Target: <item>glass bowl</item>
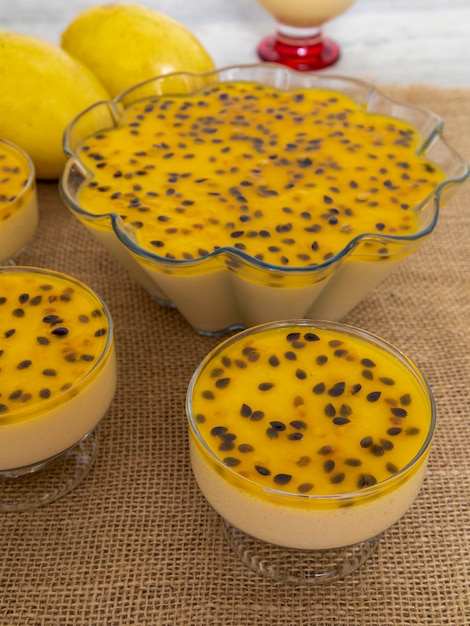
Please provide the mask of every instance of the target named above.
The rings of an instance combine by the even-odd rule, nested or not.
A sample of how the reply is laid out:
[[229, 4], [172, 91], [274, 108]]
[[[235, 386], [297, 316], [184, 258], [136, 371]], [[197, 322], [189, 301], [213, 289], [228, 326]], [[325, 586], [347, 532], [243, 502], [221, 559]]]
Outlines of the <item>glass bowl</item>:
[[5, 266], [0, 268], [0, 308], [2, 323], [0, 342], [0, 378], [2, 391], [0, 401], [0, 511], [27, 510], [56, 499], [79, 483], [93, 464], [97, 446], [97, 428], [113, 400], [116, 384], [116, 365], [112, 320], [106, 305], [97, 294], [81, 282], [58, 272], [22, 266]]
[[2, 264], [12, 260], [33, 237], [38, 223], [38, 210], [36, 186], [34, 165], [29, 156], [21, 149], [8, 141], [0, 139], [0, 263]]
[[[434, 230], [440, 209], [469, 174], [467, 163], [443, 140], [441, 118], [428, 110], [393, 101], [366, 82], [348, 78], [299, 72], [272, 63], [230, 67], [203, 74], [178, 73], [162, 76], [129, 89], [111, 102], [100, 102], [80, 114], [65, 131], [64, 148], [69, 157], [60, 182], [61, 196], [74, 215], [107, 247], [160, 304], [176, 307], [192, 326], [201, 333], [215, 334], [279, 319], [310, 317], [340, 320]], [[274, 94], [260, 117], [255, 107], [254, 113], [235, 113], [222, 132], [234, 132], [226, 141], [217, 137], [232, 82], [249, 91], [229, 101], [246, 103], [259, 95], [261, 86]], [[138, 140], [129, 148], [115, 147], [119, 154], [116, 164], [102, 155], [106, 140], [124, 135], [124, 142]], [[164, 233], [144, 245], [139, 241], [144, 213], [152, 215], [152, 227]], [[338, 248], [317, 258], [325, 231], [342, 238]], [[407, 159], [418, 158], [423, 175], [411, 179], [405, 161], [395, 156], [402, 148]], [[141, 125], [154, 118], [164, 120], [163, 126], [147, 140]], [[351, 216], [365, 205], [372, 226], [358, 226]], [[408, 195], [434, 175], [439, 179], [411, 203]], [[375, 124], [380, 131], [361, 147], [356, 132], [367, 132]], [[311, 106], [315, 111], [309, 125], [297, 113], [298, 107]], [[183, 246], [195, 245], [201, 231], [206, 232], [206, 244], [190, 254]], [[164, 252], [175, 239], [178, 232], [179, 255]], [[386, 189], [380, 214], [373, 195]], [[175, 102], [181, 105], [170, 122], [164, 117]], [[381, 136], [391, 128], [394, 141], [388, 148]], [[347, 149], [344, 163], [335, 162], [335, 151]], [[82, 202], [86, 193], [95, 199], [93, 210]], [[317, 139], [320, 126], [314, 115], [322, 115], [323, 140]], [[263, 252], [259, 255], [247, 248], [255, 242]], [[295, 142], [284, 135], [295, 126]], [[179, 161], [172, 160], [179, 150], [186, 152]], [[397, 191], [395, 179], [403, 180], [403, 190]], [[355, 179], [366, 172], [367, 178], [359, 184]], [[394, 219], [403, 220], [399, 227], [391, 224]], [[283, 98], [289, 98], [288, 113], [285, 107]], [[254, 115], [259, 124], [243, 116]], [[208, 97], [213, 108], [206, 111]], [[232, 214], [222, 213], [228, 205]], [[121, 204], [113, 209], [116, 197]]]
[[422, 483], [435, 427], [435, 406], [432, 392], [417, 366], [397, 348], [366, 331], [336, 322], [305, 320], [290, 320], [264, 324], [241, 332], [223, 341], [205, 357], [194, 373], [188, 388], [186, 406], [190, 435], [190, 455], [195, 478], [204, 496], [225, 522], [229, 538], [247, 565], [274, 578], [310, 583], [336, 579], [352, 571], [370, 556], [381, 534], [403, 516], [415, 500]]

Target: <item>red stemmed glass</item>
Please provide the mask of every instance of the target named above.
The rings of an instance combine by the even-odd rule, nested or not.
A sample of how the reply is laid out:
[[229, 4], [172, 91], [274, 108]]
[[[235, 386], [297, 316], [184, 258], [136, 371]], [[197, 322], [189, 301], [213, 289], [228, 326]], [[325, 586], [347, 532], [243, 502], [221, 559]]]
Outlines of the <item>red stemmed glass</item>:
[[297, 70], [305, 71], [320, 70], [332, 65], [340, 58], [340, 49], [337, 43], [329, 37], [325, 37], [322, 30], [323, 24], [342, 13], [352, 4], [355, 0], [257, 0], [277, 21], [278, 27], [276, 32], [265, 37], [258, 45], [258, 54], [261, 60], [283, 64]]

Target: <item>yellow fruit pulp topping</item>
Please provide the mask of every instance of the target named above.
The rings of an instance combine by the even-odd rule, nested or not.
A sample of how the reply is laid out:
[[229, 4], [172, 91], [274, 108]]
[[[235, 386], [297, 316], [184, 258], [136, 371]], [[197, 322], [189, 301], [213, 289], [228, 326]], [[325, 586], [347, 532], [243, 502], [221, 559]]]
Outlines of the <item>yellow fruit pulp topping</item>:
[[[25, 201], [33, 195], [34, 185], [31, 185], [31, 168], [26, 159], [20, 159], [15, 150], [7, 145], [0, 142], [0, 222], [7, 219], [24, 205]], [[29, 186], [29, 190], [25, 191]], [[24, 196], [23, 200], [20, 196]]]
[[105, 352], [110, 330], [108, 319], [98, 298], [78, 283], [67, 280], [59, 275], [39, 273], [21, 269], [21, 271], [0, 271], [0, 426], [29, 416], [35, 411], [46, 410], [54, 400], [64, 401], [75, 394], [74, 389], [95, 367]]
[[386, 480], [407, 466], [419, 453], [431, 429], [431, 401], [420, 378], [396, 356], [364, 339], [330, 329], [290, 326], [256, 332], [227, 344], [200, 370], [191, 393], [191, 412], [200, 438], [220, 461], [239, 475], [264, 487], [299, 495], [330, 495], [355, 492]]
[[[421, 140], [417, 130], [403, 121], [365, 112], [349, 97], [333, 91], [315, 89], [284, 91], [246, 82], [221, 83], [189, 96], [163, 96], [139, 102], [128, 108], [121, 126], [98, 133], [86, 140], [79, 151], [79, 158], [93, 174], [79, 192], [80, 207], [91, 214], [116, 213], [133, 232], [140, 247], [168, 259], [191, 259], [203, 257], [221, 247], [231, 246], [261, 260], [282, 267], [303, 267], [327, 262], [357, 236], [366, 233], [410, 236], [420, 230], [417, 209], [445, 179], [444, 172], [417, 153]], [[386, 257], [387, 247], [378, 241], [370, 243], [373, 254]]]

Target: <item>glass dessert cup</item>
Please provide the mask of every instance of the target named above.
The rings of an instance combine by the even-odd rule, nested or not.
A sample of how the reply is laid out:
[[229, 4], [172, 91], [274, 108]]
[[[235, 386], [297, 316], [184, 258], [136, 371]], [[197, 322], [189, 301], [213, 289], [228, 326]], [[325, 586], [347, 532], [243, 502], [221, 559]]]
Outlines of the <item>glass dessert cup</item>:
[[49, 270], [18, 266], [0, 267], [0, 306], [3, 324], [0, 352], [2, 395], [0, 399], [0, 512], [26, 511], [53, 502], [70, 491], [84, 479], [95, 460], [99, 438], [98, 428], [114, 397], [117, 377], [112, 318], [104, 302], [93, 290], [71, 277]]
[[[203, 74], [178, 73], [160, 77], [133, 87], [112, 101], [98, 103], [80, 114], [66, 130], [63, 149], [70, 155], [60, 182], [61, 197], [72, 212], [119, 261], [156, 301], [163, 305], [175, 307], [199, 333], [213, 335], [279, 319], [310, 317], [340, 320], [400, 263], [417, 250], [434, 229], [441, 209], [469, 174], [468, 164], [446, 143], [442, 135], [442, 120], [430, 111], [391, 100], [367, 83], [352, 79], [297, 72], [275, 64], [257, 64], [252, 66], [231, 67]], [[362, 232], [352, 237], [344, 247], [332, 256], [319, 263], [286, 266], [260, 259], [233, 244], [220, 246], [198, 258], [184, 259], [170, 258], [160, 253], [158, 248], [145, 248], [137, 241], [137, 228], [122, 219], [123, 211], [109, 211], [104, 208], [95, 213], [84, 208], [79, 194], [88, 185], [94, 184], [96, 176], [84, 161], [80, 147], [90, 135], [121, 127], [127, 109], [137, 103], [166, 94], [181, 96], [201, 95], [206, 88], [224, 85], [232, 81], [253, 82], [289, 93], [298, 89], [317, 90], [327, 89], [350, 98], [368, 114], [388, 116], [411, 124], [419, 135], [418, 153], [441, 168], [445, 179], [417, 205], [410, 207], [419, 222], [417, 230], [411, 233]], [[205, 208], [207, 212], [217, 210], [216, 200], [209, 199]], [[310, 192], [304, 189], [303, 202], [308, 206]], [[260, 199], [259, 208], [266, 206], [266, 199]], [[141, 176], [137, 182], [142, 186], [145, 177]], [[195, 166], [186, 160], [187, 170]]]
[[311, 71], [324, 69], [336, 63], [340, 56], [340, 47], [335, 41], [323, 35], [323, 25], [328, 21], [336, 17], [345, 11], [353, 4], [354, 0], [293, 0], [289, 2], [282, 0], [257, 0], [277, 21], [278, 25], [277, 32], [266, 37], [260, 42], [257, 49], [260, 60], [279, 63], [300, 71]]
[[95, 460], [99, 444], [99, 428], [97, 427], [68, 449], [47, 460], [24, 467], [11, 470], [0, 471], [0, 512], [18, 512], [30, 510], [57, 500], [71, 491], [87, 476]]
[[21, 149], [8, 141], [0, 139], [0, 264], [13, 263], [15, 257], [27, 244], [33, 237], [38, 224], [38, 207], [34, 165], [29, 156]]
[[366, 331], [335, 322], [308, 320], [288, 320], [261, 325], [241, 332], [223, 341], [199, 364], [189, 384], [186, 405], [190, 436], [190, 455], [194, 476], [203, 495], [222, 519], [229, 543], [245, 564], [254, 571], [275, 580], [312, 586], [337, 580], [355, 571], [374, 553], [381, 535], [401, 518], [413, 504], [422, 485], [435, 427], [435, 406], [432, 392], [417, 366], [397, 348]]

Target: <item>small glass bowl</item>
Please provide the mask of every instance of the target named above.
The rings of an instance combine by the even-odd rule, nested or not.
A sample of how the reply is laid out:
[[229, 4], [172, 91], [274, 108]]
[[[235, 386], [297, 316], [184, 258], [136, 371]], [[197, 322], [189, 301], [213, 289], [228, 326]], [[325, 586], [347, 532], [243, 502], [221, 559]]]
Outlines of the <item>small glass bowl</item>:
[[[0, 402], [0, 512], [28, 510], [55, 500], [71, 490], [83, 479], [91, 467], [96, 454], [98, 438], [98, 426], [110, 406], [115, 393], [117, 373], [112, 320], [108, 309], [100, 297], [86, 285], [69, 276], [48, 270], [21, 266], [0, 266], [0, 308], [3, 324], [2, 336], [0, 340], [0, 359], [3, 381]], [[20, 334], [18, 347], [12, 345]]]
[[33, 237], [38, 224], [38, 207], [34, 165], [29, 156], [21, 149], [8, 141], [0, 139], [0, 264], [12, 262], [14, 258], [29, 242]]
[[205, 357], [192, 376], [187, 393], [186, 408], [190, 434], [190, 455], [195, 478], [204, 496], [222, 518], [231, 545], [250, 568], [273, 579], [303, 584], [317, 584], [339, 579], [355, 570], [372, 554], [382, 533], [400, 519], [415, 501], [423, 479], [437, 419], [432, 392], [418, 367], [405, 355], [389, 343], [366, 331], [336, 322], [305, 320], [289, 320], [252, 327], [225, 340]]
[[[126, 91], [111, 102], [99, 102], [76, 117], [67, 129], [64, 138], [64, 150], [70, 156], [60, 181], [60, 191], [65, 203], [76, 217], [94, 234], [160, 304], [176, 307], [195, 329], [204, 334], [216, 334], [279, 319], [307, 317], [340, 320], [406, 257], [417, 249], [435, 227], [440, 207], [450, 199], [458, 184], [466, 179], [470, 171], [464, 160], [447, 144], [442, 135], [443, 121], [431, 111], [391, 100], [371, 85], [363, 81], [335, 76], [299, 72], [274, 64], [230, 67], [203, 74], [179, 73], [162, 76], [140, 84]], [[309, 89], [329, 89], [349, 96], [367, 112], [398, 118], [411, 124], [417, 129], [422, 141], [418, 152], [441, 168], [447, 178], [420, 205], [412, 208], [419, 214], [419, 230], [411, 235], [385, 235], [378, 232], [358, 234], [338, 253], [319, 264], [298, 267], [275, 265], [258, 259], [235, 246], [222, 246], [202, 257], [188, 260], [172, 259], [144, 249], [138, 244], [132, 226], [124, 223], [116, 213], [91, 214], [80, 205], [79, 194], [80, 188], [91, 181], [92, 175], [77, 155], [80, 145], [92, 134], [119, 126], [128, 107], [142, 100], [163, 94], [191, 95], [208, 86], [222, 84], [228, 81], [250, 81], [282, 90]]]

